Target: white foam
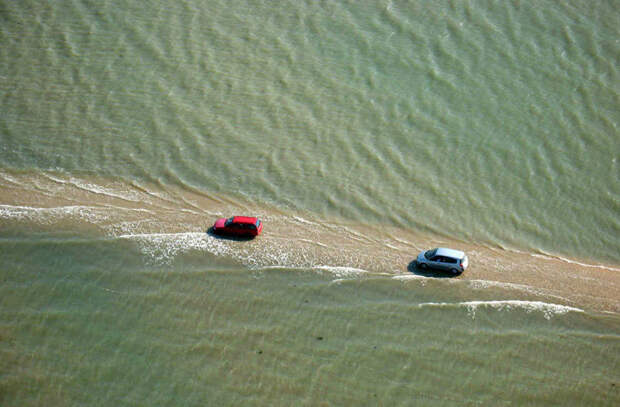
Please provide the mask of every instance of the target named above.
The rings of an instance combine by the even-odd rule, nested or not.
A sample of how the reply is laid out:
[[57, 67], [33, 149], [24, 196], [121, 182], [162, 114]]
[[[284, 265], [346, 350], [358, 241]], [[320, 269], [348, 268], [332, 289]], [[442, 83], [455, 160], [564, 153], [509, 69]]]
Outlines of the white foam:
[[[530, 253], [525, 251], [517, 250], [519, 249], [505, 247], [500, 245], [501, 250], [518, 254], [523, 255], [528, 255], [532, 257], [539, 258], [547, 260], [553, 260], [565, 262], [570, 264], [574, 264], [582, 267], [597, 268], [612, 271], [620, 271], [620, 269], [613, 267], [605, 265], [597, 264], [593, 264], [580, 262], [566, 258], [560, 256], [548, 254]], [[492, 247], [487, 247], [491, 250], [496, 250]]]
[[338, 285], [342, 283], [348, 281], [352, 281], [349, 279], [338, 278], [333, 280], [329, 283], [330, 287], [332, 285]]
[[498, 300], [496, 301], [473, 301], [453, 303], [422, 303], [417, 305], [421, 308], [425, 307], [454, 308], [465, 307], [472, 318], [475, 318], [475, 313], [478, 308], [492, 308], [501, 311], [507, 311], [515, 309], [519, 309], [524, 310], [529, 313], [534, 311], [541, 312], [546, 319], [550, 319], [552, 316], [565, 314], [569, 312], [585, 312], [581, 309], [563, 305], [547, 303], [538, 301], [508, 300]]
[[105, 227], [105, 229], [108, 233], [108, 235], [112, 236], [135, 235], [140, 234], [140, 231], [147, 227], [153, 227], [154, 221], [150, 219], [141, 219], [143, 220], [128, 221], [124, 221], [116, 222], [112, 224]]
[[179, 254], [194, 250], [206, 251], [216, 255], [224, 255], [230, 253], [230, 247], [221, 240], [212, 237], [203, 232], [186, 232], [184, 233], [161, 233], [120, 235], [119, 238], [132, 240], [138, 243], [143, 254], [147, 256], [151, 261], [161, 264], [168, 264]]
[[597, 264], [592, 264], [584, 263], [565, 258], [560, 256], [556, 256], [537, 254], [530, 254], [532, 257], [541, 258], [548, 260], [559, 260], [570, 264], [574, 264], [582, 267], [595, 268], [603, 269], [611, 271], [620, 271], [620, 269], [608, 266]]
[[536, 295], [543, 296], [546, 298], [553, 298], [566, 301], [566, 298], [558, 295], [553, 294], [548, 290], [537, 288], [531, 286], [504, 282], [484, 280], [468, 280], [468, 283], [471, 288], [478, 289], [484, 289], [488, 288], [493, 287], [512, 290], [517, 290]]
[[299, 241], [308, 243], [316, 245], [325, 248], [327, 248], [330, 247], [320, 242], [308, 239], [299, 239]]
[[369, 271], [361, 269], [352, 267], [332, 266], [328, 266], [323, 265], [319, 266], [315, 266], [311, 268], [322, 271], [326, 271], [335, 275], [339, 277], [345, 277], [358, 276], [361, 274], [365, 274]]
[[390, 236], [390, 238], [396, 242], [406, 246], [416, 248], [414, 249], [422, 251], [422, 248], [420, 248], [415, 244], [399, 237], [395, 236]]
[[429, 282], [431, 278], [421, 275], [411, 273], [409, 274], [401, 274], [392, 276], [392, 279], [402, 281], [412, 281], [414, 280], [420, 284], [420, 285], [425, 286]]
[[293, 219], [299, 222], [300, 223], [302, 223], [310, 225], [316, 226], [319, 224], [310, 221], [298, 216], [293, 216]]
[[401, 274], [392, 276], [392, 279], [405, 281], [410, 280], [425, 280], [430, 278], [425, 276], [411, 273], [408, 274]]
[[22, 185], [22, 183], [13, 177], [5, 173], [0, 171], [0, 177], [1, 177], [5, 180], [15, 185]]
[[110, 208], [121, 211], [136, 212], [142, 212], [151, 214], [155, 214], [155, 212], [151, 210], [143, 208], [132, 208], [122, 207], [114, 205], [113, 205], [106, 204], [102, 206], [105, 208]]
[[388, 243], [384, 243], [384, 246], [390, 249], [395, 250], [401, 250], [401, 249]]
[[68, 180], [64, 180], [48, 174], [46, 176], [50, 179], [61, 184], [69, 184], [88, 192], [133, 202], [140, 202], [141, 200], [139, 194], [128, 191], [119, 191], [104, 187], [103, 186], [85, 182], [72, 177]]
[[530, 286], [512, 283], [503, 282], [486, 280], [468, 280], [467, 282], [470, 287], [476, 289], [484, 289], [492, 287], [523, 291], [528, 293], [539, 294], [543, 292]]
[[35, 221], [43, 224], [48, 223], [58, 218], [75, 217], [87, 220], [92, 223], [102, 222], [108, 219], [109, 217], [102, 208], [82, 206], [65, 206], [46, 208], [42, 208], [22, 206], [0, 205], [0, 218]]

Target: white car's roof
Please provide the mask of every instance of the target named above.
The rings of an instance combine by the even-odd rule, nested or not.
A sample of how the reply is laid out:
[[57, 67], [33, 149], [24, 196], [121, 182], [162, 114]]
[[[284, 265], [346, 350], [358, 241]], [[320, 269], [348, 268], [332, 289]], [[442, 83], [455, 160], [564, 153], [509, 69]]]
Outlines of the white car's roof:
[[458, 259], [462, 259], [465, 257], [465, 253], [461, 251], [456, 250], [447, 248], [437, 248], [436, 255], [449, 257]]

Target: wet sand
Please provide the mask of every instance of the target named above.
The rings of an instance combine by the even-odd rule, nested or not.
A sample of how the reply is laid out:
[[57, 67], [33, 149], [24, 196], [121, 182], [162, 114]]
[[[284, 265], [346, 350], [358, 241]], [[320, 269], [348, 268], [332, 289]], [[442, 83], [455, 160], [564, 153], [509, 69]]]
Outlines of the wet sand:
[[[511, 295], [545, 299], [550, 302], [598, 311], [620, 313], [620, 266], [599, 264], [593, 261], [541, 253], [530, 253], [510, 248], [493, 247], [489, 244], [476, 244], [379, 225], [365, 225], [340, 219], [327, 219], [311, 214], [300, 214], [252, 204], [221, 195], [212, 195], [161, 185], [138, 185], [95, 177], [76, 177], [59, 174], [25, 174], [0, 172], [0, 227], [4, 238], [27, 238], [31, 235], [91, 236], [135, 241], [150, 262], [170, 262], [178, 255], [192, 251], [204, 251], [229, 258], [251, 268], [268, 268], [273, 267], [323, 269], [338, 275], [365, 274], [391, 275], [406, 280], [440, 279], [481, 289], [494, 288], [508, 291]], [[436, 273], [420, 273], [412, 262], [420, 251], [437, 246], [447, 246], [465, 251], [470, 259], [470, 268], [460, 276], [452, 278]], [[206, 233], [216, 218], [234, 214], [250, 214], [260, 216], [266, 225], [260, 238], [248, 241], [219, 238]]]

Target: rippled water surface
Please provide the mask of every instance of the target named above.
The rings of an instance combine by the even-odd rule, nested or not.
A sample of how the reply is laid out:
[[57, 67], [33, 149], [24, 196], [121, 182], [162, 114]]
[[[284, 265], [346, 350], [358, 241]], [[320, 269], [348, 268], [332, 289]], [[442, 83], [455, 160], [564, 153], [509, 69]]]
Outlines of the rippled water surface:
[[[620, 224], [619, 117], [620, 16], [613, 2], [509, 2], [325, 1], [321, 2], [157, 1], [0, 2], [0, 353], [0, 405], [523, 405], [616, 405], [619, 401]], [[467, 251], [472, 267], [459, 278], [422, 274], [412, 262], [419, 250], [445, 245]], [[252, 241], [222, 239], [205, 232], [216, 218], [234, 214], [254, 214], [264, 219], [264, 234]]]

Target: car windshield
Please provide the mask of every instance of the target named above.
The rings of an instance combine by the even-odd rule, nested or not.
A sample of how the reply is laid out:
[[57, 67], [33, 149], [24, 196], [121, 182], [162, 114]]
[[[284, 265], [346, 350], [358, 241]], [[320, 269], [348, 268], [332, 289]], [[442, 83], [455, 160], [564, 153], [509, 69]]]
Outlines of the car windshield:
[[233, 224], [233, 220], [234, 218], [232, 217], [230, 218], [228, 218], [225, 223], [225, 226], [228, 227]]
[[426, 251], [424, 255], [425, 258], [430, 260], [435, 254], [437, 250], [438, 249], [434, 249], [432, 250]]

